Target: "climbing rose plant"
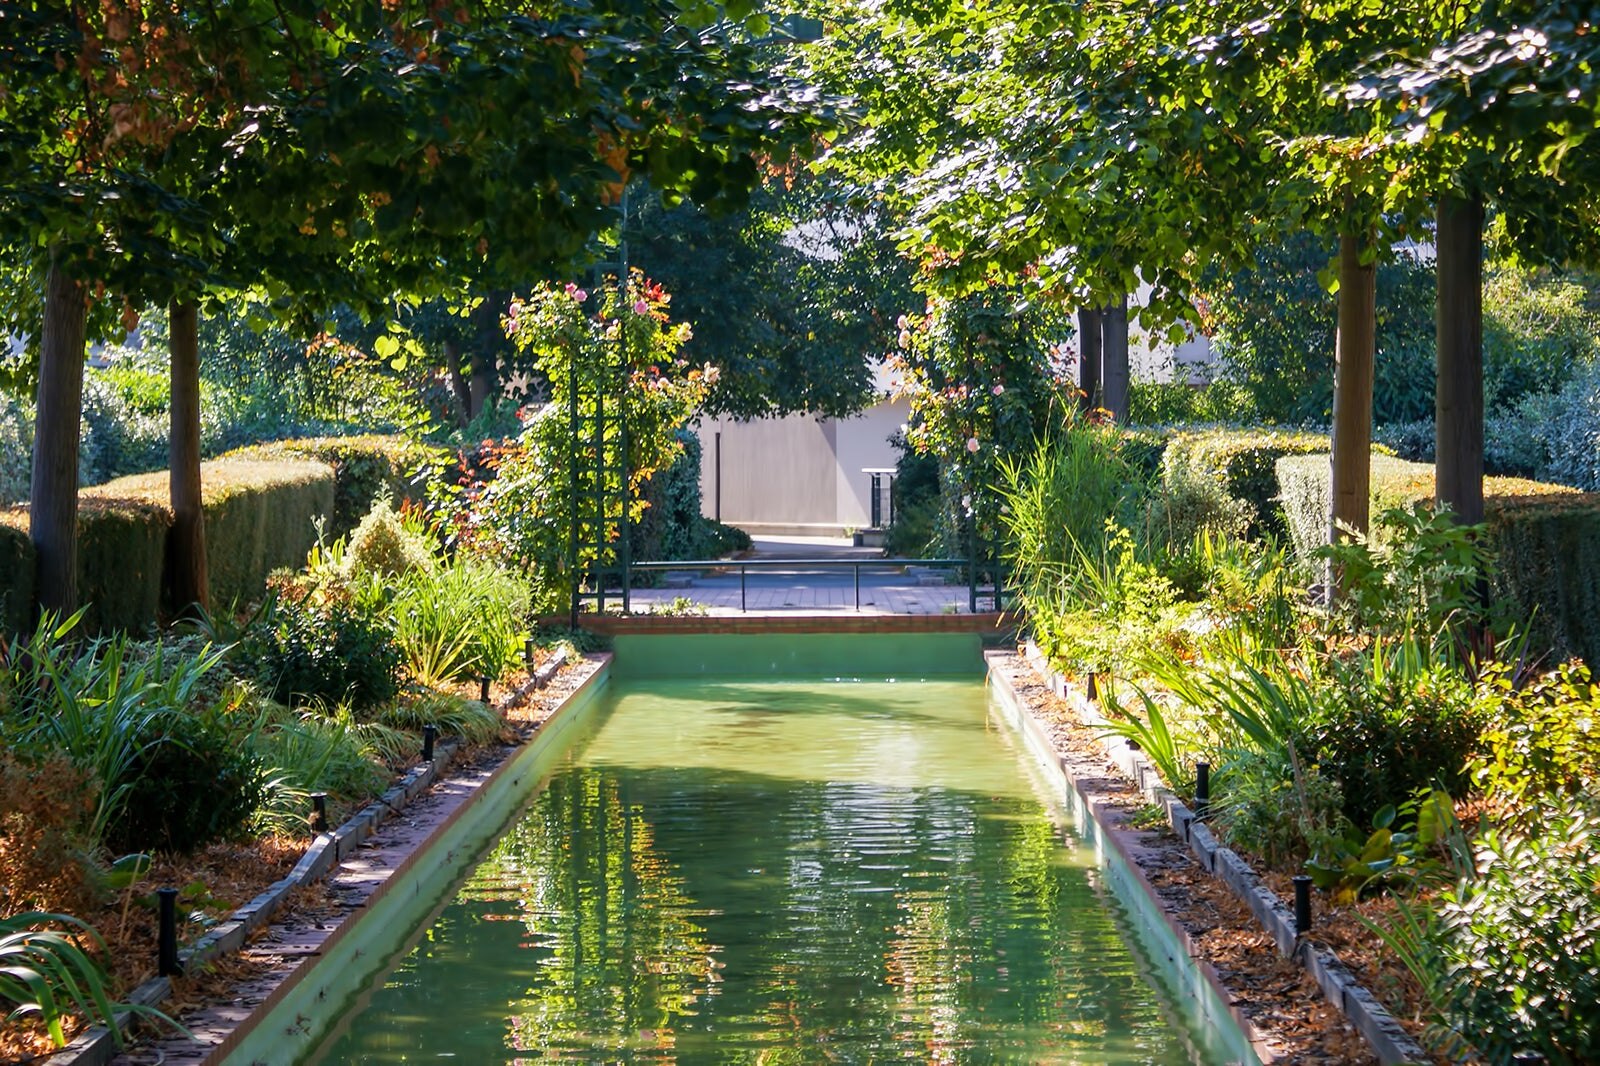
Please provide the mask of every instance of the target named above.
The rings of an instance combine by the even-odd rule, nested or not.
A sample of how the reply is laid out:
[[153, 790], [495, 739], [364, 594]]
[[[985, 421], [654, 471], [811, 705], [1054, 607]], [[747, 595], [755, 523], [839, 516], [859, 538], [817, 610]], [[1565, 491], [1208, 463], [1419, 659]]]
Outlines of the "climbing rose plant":
[[[688, 323], [671, 323], [667, 310], [671, 296], [634, 271], [623, 289], [613, 285], [597, 295], [574, 284], [543, 286], [512, 302], [502, 323], [514, 343], [548, 381], [549, 402], [520, 411], [523, 429], [516, 438], [484, 448], [482, 476], [464, 478], [451, 517], [460, 548], [520, 568], [535, 582], [535, 612], [552, 614], [566, 609], [576, 586], [597, 566], [614, 564], [622, 527], [624, 492], [613, 458], [604, 474], [603, 548], [592, 535], [580, 536], [575, 567], [572, 557], [574, 475], [577, 470], [587, 506], [598, 456], [592, 427], [572, 422], [574, 394], [580, 417], [594, 416], [600, 395], [611, 411], [619, 401], [626, 405], [628, 461], [627, 517], [635, 523], [647, 506], [637, 491], [653, 474], [668, 467], [684, 450], [676, 432], [695, 414], [719, 375], [715, 366], [692, 366], [677, 354], [692, 333]], [[606, 451], [618, 446], [614, 427], [607, 429]], [[617, 346], [624, 352], [620, 374], [615, 367]]]
[[1075, 395], [1070, 381], [1068, 340], [1071, 330], [1067, 313], [1049, 304], [1030, 301], [1016, 288], [994, 286], [960, 298], [932, 297], [923, 313], [900, 318], [899, 352], [890, 357], [898, 394], [909, 400], [910, 414], [904, 434], [908, 448], [939, 460], [942, 501], [939, 534], [945, 551], [965, 554], [967, 523], [971, 522], [983, 543], [994, 543], [999, 530], [998, 463], [1005, 456], [1025, 452], [1045, 430], [1053, 410], [1058, 418]]

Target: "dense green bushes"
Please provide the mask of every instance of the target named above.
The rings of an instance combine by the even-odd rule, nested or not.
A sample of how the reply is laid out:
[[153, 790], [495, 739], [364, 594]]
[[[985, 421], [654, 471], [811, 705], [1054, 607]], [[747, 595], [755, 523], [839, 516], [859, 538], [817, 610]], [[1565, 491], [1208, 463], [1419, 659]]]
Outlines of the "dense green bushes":
[[[1590, 662], [1600, 661], [1600, 495], [1580, 493], [1570, 488], [1515, 478], [1492, 477], [1485, 480], [1487, 545], [1497, 559], [1492, 589], [1527, 627], [1536, 645], [1560, 656], [1580, 655]], [[1315, 551], [1327, 540], [1329, 461], [1327, 455], [1284, 458], [1278, 464], [1285, 516], [1296, 548], [1305, 555]], [[1414, 507], [1433, 498], [1433, 468], [1383, 456], [1372, 457], [1372, 491], [1374, 514], [1386, 507]]]
[[1241, 502], [1247, 510], [1249, 536], [1282, 535], [1285, 531], [1278, 510], [1279, 485], [1276, 464], [1281, 457], [1327, 451], [1327, 436], [1304, 431], [1261, 429], [1216, 429], [1177, 433], [1170, 438], [1163, 453], [1162, 472], [1163, 483], [1168, 489], [1200, 482], [1219, 486], [1228, 496]]
[[374, 500], [383, 497], [420, 502], [426, 497], [421, 483], [426, 476], [437, 476], [454, 461], [448, 449], [400, 436], [366, 435], [362, 436], [302, 438], [250, 446], [230, 453], [227, 458], [279, 460], [284, 459], [313, 460], [332, 467], [335, 478], [335, 500], [324, 532], [327, 537], [340, 537], [353, 530]]
[[[335, 537], [351, 530], [376, 497], [390, 492], [400, 499], [421, 497], [411, 478], [420, 469], [438, 469], [449, 456], [441, 449], [398, 438], [372, 436], [288, 441], [248, 448], [201, 466], [212, 603], [221, 608], [258, 597], [268, 574], [277, 568], [298, 566], [318, 537], [317, 520], [327, 515], [326, 534]], [[163, 616], [166, 532], [171, 523], [166, 471], [127, 477], [83, 490], [80, 496], [79, 588], [81, 600], [88, 605], [83, 622], [86, 631], [144, 630]], [[27, 537], [27, 509], [0, 510], [0, 631], [20, 632], [29, 628], [33, 602], [34, 555]]]

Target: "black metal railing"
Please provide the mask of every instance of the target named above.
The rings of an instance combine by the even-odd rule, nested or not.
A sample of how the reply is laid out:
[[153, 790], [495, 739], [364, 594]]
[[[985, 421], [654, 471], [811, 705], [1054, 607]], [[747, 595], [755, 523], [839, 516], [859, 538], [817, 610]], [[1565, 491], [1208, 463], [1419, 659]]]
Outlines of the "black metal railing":
[[[831, 570], [850, 570], [853, 574], [855, 610], [861, 607], [861, 573], [863, 569], [875, 571], [903, 570], [909, 567], [920, 567], [934, 570], [967, 571], [970, 612], [976, 613], [980, 592], [992, 591], [995, 611], [1002, 610], [1004, 584], [999, 563], [980, 562], [975, 566], [972, 559], [916, 559], [894, 558], [871, 559], [793, 558], [789, 559], [736, 559], [653, 562], [631, 562], [630, 569], [632, 573], [697, 571], [739, 572], [740, 611], [747, 611], [748, 575], [750, 571], [800, 573]], [[991, 585], [982, 584], [981, 577], [985, 572], [991, 576]]]

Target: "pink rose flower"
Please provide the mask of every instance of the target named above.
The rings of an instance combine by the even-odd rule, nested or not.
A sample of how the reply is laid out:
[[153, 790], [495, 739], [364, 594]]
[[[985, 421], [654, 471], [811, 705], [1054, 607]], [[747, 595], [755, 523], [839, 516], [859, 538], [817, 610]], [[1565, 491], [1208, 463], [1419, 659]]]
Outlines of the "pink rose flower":
[[638, 315], [646, 315], [649, 311], [649, 305], [644, 299], [639, 299], [633, 306], [634, 313]]
[[980, 446], [979, 440], [975, 437], [970, 437], [966, 443], [966, 448], [969, 453], [974, 453], [978, 451]]

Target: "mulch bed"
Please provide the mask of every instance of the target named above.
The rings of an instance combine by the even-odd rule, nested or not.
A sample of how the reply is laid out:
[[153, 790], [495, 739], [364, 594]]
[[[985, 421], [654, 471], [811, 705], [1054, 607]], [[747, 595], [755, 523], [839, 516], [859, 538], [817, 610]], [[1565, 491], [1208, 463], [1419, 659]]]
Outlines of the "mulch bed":
[[[1140, 833], [1131, 855], [1157, 893], [1164, 908], [1190, 936], [1197, 957], [1213, 966], [1232, 1000], [1282, 1060], [1312, 1066], [1376, 1063], [1375, 1056], [1342, 1014], [1327, 1002], [1316, 982], [1291, 961], [1280, 957], [1271, 938], [1260, 928], [1249, 909], [1223, 883], [1196, 865], [1186, 845], [1166, 825]], [[1094, 731], [1084, 726], [1069, 703], [1055, 695], [1025, 660], [1009, 655], [1000, 664], [1019, 696], [1045, 728], [1058, 752], [1096, 761], [1105, 768], [1099, 787], [1115, 782], [1106, 809], [1128, 826], [1146, 807], [1142, 794], [1124, 778], [1106, 755]]]

